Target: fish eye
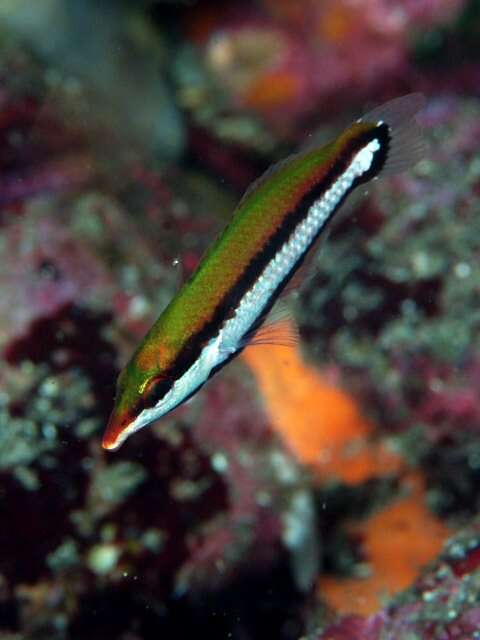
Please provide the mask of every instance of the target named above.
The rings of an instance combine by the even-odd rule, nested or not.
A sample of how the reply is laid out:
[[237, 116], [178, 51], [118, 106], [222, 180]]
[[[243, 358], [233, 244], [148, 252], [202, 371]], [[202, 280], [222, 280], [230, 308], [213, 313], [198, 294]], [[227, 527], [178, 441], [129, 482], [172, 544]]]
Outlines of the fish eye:
[[152, 377], [143, 382], [139, 389], [140, 393], [145, 396], [147, 396], [151, 394], [151, 393], [155, 388], [158, 378], [154, 377]]
[[142, 395], [146, 398], [154, 396], [156, 400], [160, 399], [166, 394], [170, 387], [170, 378], [163, 376], [156, 376], [149, 379], [141, 386], [140, 390]]

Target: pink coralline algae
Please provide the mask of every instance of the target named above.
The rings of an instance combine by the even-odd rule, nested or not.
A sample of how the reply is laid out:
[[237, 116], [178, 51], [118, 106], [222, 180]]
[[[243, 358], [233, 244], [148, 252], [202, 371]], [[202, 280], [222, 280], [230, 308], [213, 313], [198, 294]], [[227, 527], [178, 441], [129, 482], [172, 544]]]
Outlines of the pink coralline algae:
[[382, 2], [391, 7], [391, 11], [401, 14], [403, 12], [411, 26], [425, 27], [430, 27], [450, 22], [456, 18], [465, 5], [464, 0], [404, 0], [397, 3]]
[[77, 190], [90, 182], [94, 176], [93, 159], [86, 149], [79, 132], [67, 128], [58, 115], [54, 116], [40, 101], [26, 95], [11, 95], [5, 90], [0, 95], [0, 144], [2, 148], [0, 159], [0, 207], [21, 202], [36, 195]]
[[9, 296], [2, 296], [0, 302], [0, 316], [1, 340], [4, 344], [24, 336], [34, 322], [42, 318], [54, 317], [61, 309], [73, 304], [81, 305], [94, 302], [94, 298], [100, 299], [106, 295], [111, 282], [109, 275], [90, 248], [80, 242], [57, 221], [44, 213], [39, 215], [31, 214], [10, 226], [4, 234], [5, 243], [1, 250], [3, 267], [0, 276], [0, 285], [3, 291], [9, 291]]
[[338, 623], [328, 628], [325, 635], [320, 635], [317, 640], [350, 640], [362, 638], [364, 640], [380, 640], [380, 635], [382, 624], [382, 620], [380, 616], [376, 615], [366, 619], [356, 616], [348, 616]]
[[196, 31], [204, 45], [206, 63], [238, 107], [254, 109], [275, 126], [293, 125], [296, 117], [310, 115], [318, 111], [319, 103], [325, 110], [333, 98], [343, 95], [351, 101], [383, 88], [409, 84], [412, 73], [410, 60], [416, 29], [431, 28], [448, 22], [458, 16], [465, 3], [461, 0], [432, 2], [389, 3], [382, 0], [370, 0], [366, 3], [330, 0], [320, 3], [308, 0], [302, 4], [301, 10], [292, 9], [291, 3], [265, 1], [244, 11], [222, 10], [211, 20], [204, 19], [205, 29]]

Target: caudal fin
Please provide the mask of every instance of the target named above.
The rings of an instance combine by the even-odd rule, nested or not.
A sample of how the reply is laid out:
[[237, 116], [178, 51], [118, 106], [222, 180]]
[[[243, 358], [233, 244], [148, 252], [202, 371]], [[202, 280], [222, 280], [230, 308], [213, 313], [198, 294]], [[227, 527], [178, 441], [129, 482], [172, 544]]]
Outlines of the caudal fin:
[[425, 103], [425, 96], [421, 93], [412, 93], [392, 100], [375, 108], [366, 114], [359, 120], [360, 122], [376, 124], [384, 123], [388, 125], [390, 136], [390, 145], [387, 157], [381, 173], [386, 176], [399, 173], [413, 166], [426, 155], [426, 144], [416, 117], [419, 111], [423, 110]]

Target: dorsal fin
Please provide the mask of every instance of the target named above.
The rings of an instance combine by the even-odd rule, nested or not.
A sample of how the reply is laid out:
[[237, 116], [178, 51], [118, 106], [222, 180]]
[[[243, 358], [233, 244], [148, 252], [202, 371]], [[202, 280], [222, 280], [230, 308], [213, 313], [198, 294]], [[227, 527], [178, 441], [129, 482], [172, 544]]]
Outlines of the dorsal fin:
[[284, 166], [305, 153], [303, 149], [302, 151], [295, 152], [271, 165], [257, 178], [249, 185], [238, 203], [237, 208], [240, 208], [250, 196], [254, 192], [274, 174], [281, 170]]

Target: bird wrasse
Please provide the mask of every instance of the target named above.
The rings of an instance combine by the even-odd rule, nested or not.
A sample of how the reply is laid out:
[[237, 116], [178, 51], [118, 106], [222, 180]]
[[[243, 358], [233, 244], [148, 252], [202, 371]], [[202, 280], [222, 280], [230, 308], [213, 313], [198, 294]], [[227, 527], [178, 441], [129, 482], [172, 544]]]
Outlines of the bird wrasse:
[[196, 270], [171, 301], [141, 342], [118, 378], [115, 404], [103, 440], [105, 449], [115, 449], [131, 434], [161, 417], [191, 397], [213, 375], [250, 344], [267, 340], [265, 322], [273, 306], [303, 262], [308, 253], [349, 194], [357, 187], [379, 176], [400, 172], [414, 165], [423, 156], [423, 142], [415, 116], [424, 102], [422, 94], [411, 94], [393, 100], [363, 116], [331, 142], [322, 146], [311, 145], [275, 165], [249, 187], [237, 207], [231, 221], [204, 256]]

